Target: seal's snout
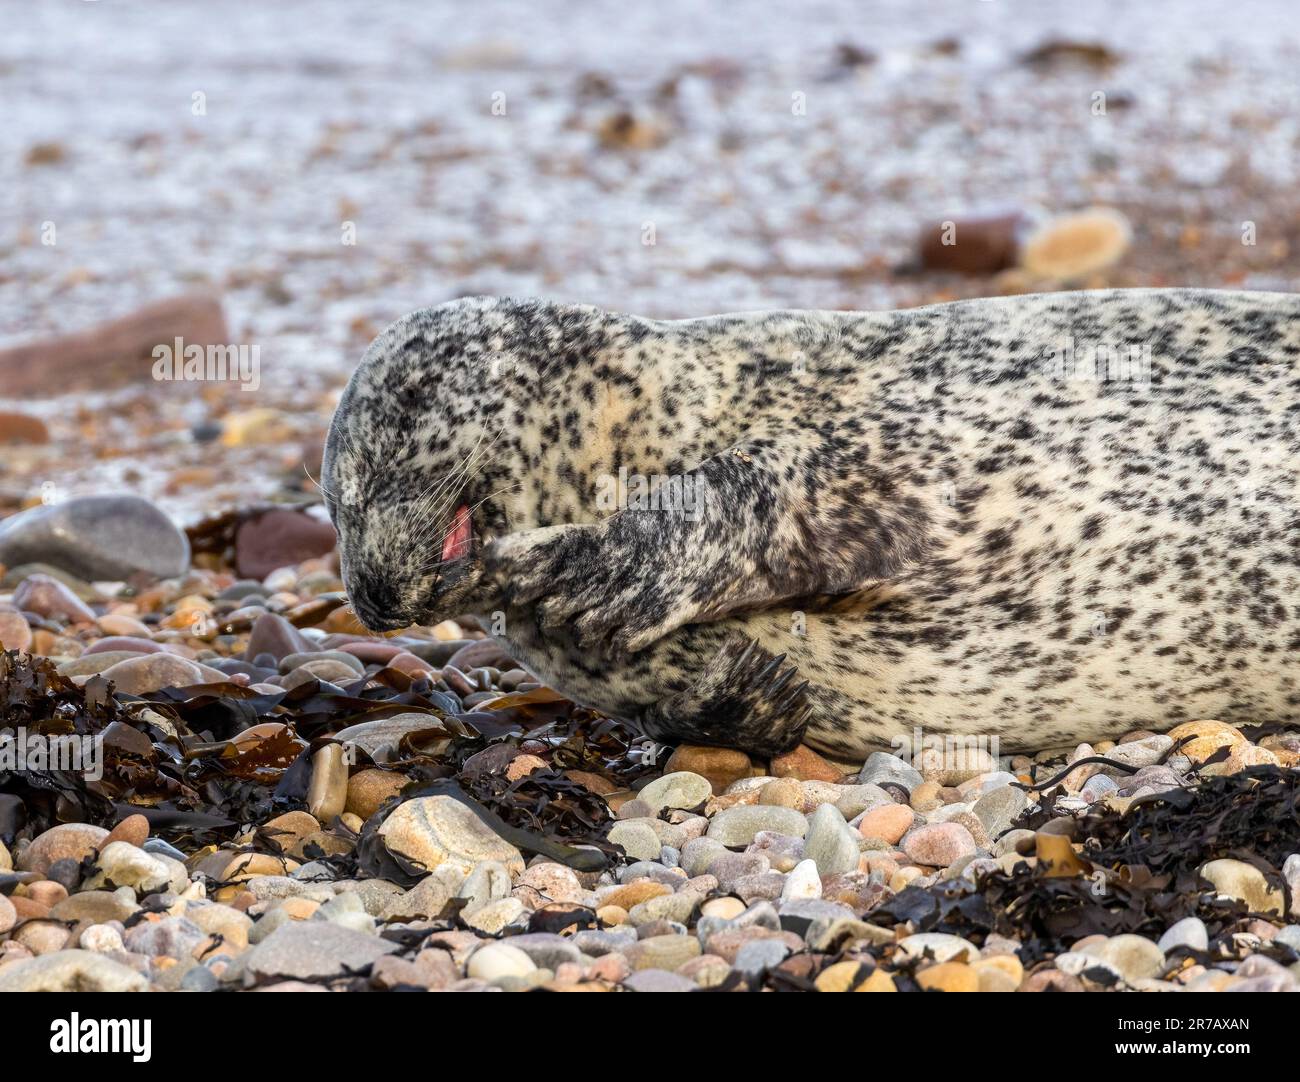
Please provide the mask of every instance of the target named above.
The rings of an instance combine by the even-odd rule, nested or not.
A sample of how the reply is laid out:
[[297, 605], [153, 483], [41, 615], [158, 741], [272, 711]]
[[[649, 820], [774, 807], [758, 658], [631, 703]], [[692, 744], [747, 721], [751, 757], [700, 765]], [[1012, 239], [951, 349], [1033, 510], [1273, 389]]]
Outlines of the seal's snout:
[[354, 576], [354, 582], [348, 584], [348, 596], [354, 612], [362, 623], [371, 631], [387, 631], [406, 626], [412, 621], [403, 619], [400, 614], [401, 597], [397, 587], [377, 576], [362, 573]]

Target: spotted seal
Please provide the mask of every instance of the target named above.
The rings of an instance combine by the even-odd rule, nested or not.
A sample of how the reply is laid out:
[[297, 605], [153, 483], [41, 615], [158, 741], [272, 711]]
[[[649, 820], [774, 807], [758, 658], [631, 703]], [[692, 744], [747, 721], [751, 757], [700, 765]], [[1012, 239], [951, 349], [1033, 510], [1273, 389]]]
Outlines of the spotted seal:
[[769, 755], [800, 741], [847, 758], [908, 733], [997, 735], [1004, 751], [1057, 746], [1205, 717], [1237, 722], [1297, 717], [1296, 661], [1300, 640], [1300, 521], [1296, 487], [1300, 444], [1300, 299], [1290, 295], [1181, 289], [1077, 292], [977, 300], [888, 312], [783, 311], [663, 321], [535, 300], [469, 298], [409, 314], [372, 343], [342, 397], [328, 437], [323, 485], [340, 540], [344, 580], [359, 617], [378, 630], [474, 612], [524, 667], [581, 703], [639, 722], [654, 739], [724, 745]]

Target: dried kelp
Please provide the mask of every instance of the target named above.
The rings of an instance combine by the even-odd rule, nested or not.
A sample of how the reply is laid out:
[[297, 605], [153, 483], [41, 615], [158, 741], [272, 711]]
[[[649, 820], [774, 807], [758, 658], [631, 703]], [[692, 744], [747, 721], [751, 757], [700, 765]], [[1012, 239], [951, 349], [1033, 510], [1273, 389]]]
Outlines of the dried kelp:
[[[1073, 834], [1084, 841], [1077, 874], [1062, 874], [1045, 860], [979, 873], [974, 882], [946, 881], [927, 887], [910, 886], [876, 907], [869, 921], [885, 926], [905, 924], [916, 931], [952, 933], [979, 944], [992, 933], [1019, 939], [1021, 960], [1028, 964], [1069, 950], [1075, 942], [1088, 936], [1133, 933], [1155, 938], [1176, 921], [1194, 915], [1206, 923], [1211, 945], [1206, 953], [1183, 949], [1175, 958], [1190, 956], [1204, 962], [1235, 956], [1232, 937], [1241, 931], [1251, 914], [1244, 903], [1219, 896], [1199, 872], [1206, 862], [1226, 857], [1252, 864], [1282, 893], [1288, 910], [1292, 899], [1280, 869], [1287, 856], [1300, 850], [1300, 776], [1291, 770], [1265, 764], [1224, 776], [1201, 777], [1190, 787], [1142, 797], [1121, 810], [1103, 803], [1077, 817]], [[1039, 828], [1052, 816], [1045, 803], [1022, 816], [1016, 826]], [[1289, 961], [1284, 948], [1275, 948], [1282, 961]], [[880, 956], [890, 948], [877, 946], [871, 952]]]
[[[146, 815], [155, 834], [205, 844], [230, 838], [239, 828], [305, 805], [312, 750], [348, 726], [404, 713], [428, 713], [429, 728], [402, 738], [397, 761], [388, 765], [410, 779], [402, 798], [446, 792], [470, 805], [493, 829], [529, 853], [542, 853], [578, 869], [603, 867], [616, 848], [605, 840], [612, 822], [606, 803], [563, 772], [564, 767], [595, 772], [624, 787], [646, 770], [627, 755], [635, 734], [620, 724], [546, 691], [501, 697], [483, 711], [454, 712], [455, 700], [429, 683], [393, 669], [376, 668], [345, 688], [311, 680], [285, 692], [263, 693], [229, 681], [132, 696], [117, 693], [99, 676], [79, 687], [44, 660], [11, 652], [0, 655], [0, 734], [21, 728], [34, 735], [69, 734], [97, 740], [103, 775], [74, 770], [22, 769], [0, 778], [0, 839], [32, 836], [59, 822], [87, 822], [108, 826], [133, 811]], [[388, 853], [376, 833], [380, 816], [358, 836], [355, 855], [307, 854], [401, 882], [412, 881], [425, 872]], [[511, 781], [502, 773], [461, 770], [470, 757], [500, 743], [546, 751], [553, 767]], [[269, 722], [271, 728], [253, 738], [240, 735]], [[261, 846], [272, 853], [278, 848], [269, 838]]]

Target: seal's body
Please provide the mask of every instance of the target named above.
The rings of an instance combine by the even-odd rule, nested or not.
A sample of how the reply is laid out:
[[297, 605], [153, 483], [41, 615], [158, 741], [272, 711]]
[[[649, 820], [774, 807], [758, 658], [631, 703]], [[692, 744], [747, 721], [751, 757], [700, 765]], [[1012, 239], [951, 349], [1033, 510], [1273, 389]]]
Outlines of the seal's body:
[[650, 736], [771, 752], [803, 739], [834, 754], [855, 755], [913, 733], [997, 736], [1004, 751], [1059, 746], [1207, 716], [1240, 723], [1300, 717], [1294, 670], [1300, 643], [1300, 298], [1277, 294], [1142, 289], [988, 299], [889, 313], [783, 312], [661, 322], [574, 306], [475, 298], [412, 314], [376, 339], [344, 396], [330, 432], [324, 484], [340, 534], [345, 580], [362, 619], [388, 627], [473, 611], [538, 678], [585, 704], [642, 722]]

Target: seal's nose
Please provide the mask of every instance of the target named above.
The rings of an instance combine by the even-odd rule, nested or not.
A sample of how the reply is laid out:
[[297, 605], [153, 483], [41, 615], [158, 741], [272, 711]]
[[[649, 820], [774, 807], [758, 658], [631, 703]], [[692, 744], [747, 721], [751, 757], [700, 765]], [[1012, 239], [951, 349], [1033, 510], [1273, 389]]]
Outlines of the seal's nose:
[[353, 610], [361, 622], [368, 628], [375, 631], [393, 630], [406, 624], [395, 616], [400, 602], [399, 593], [392, 585], [376, 577], [360, 576], [355, 585], [349, 587], [348, 594]]

